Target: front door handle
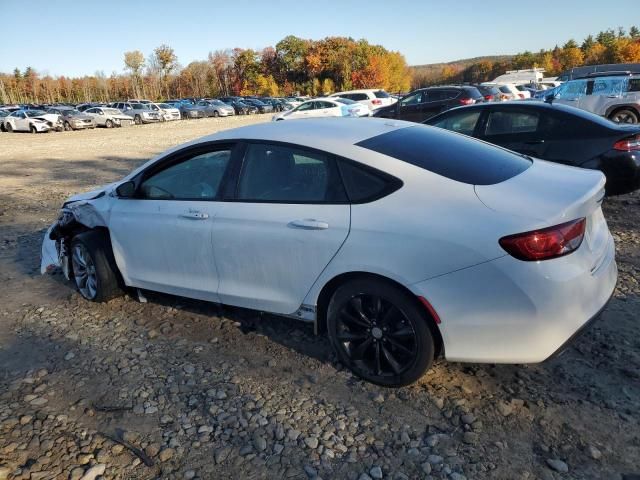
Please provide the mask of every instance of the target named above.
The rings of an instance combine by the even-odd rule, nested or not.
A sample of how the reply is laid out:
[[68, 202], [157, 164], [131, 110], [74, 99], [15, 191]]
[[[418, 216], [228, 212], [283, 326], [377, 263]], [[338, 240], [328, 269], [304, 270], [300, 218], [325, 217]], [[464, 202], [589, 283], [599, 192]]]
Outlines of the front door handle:
[[525, 144], [530, 145], [535, 145], [544, 144], [545, 142], [545, 140], [541, 139], [539, 140], [534, 140], [525, 142]]
[[329, 228], [329, 224], [325, 222], [314, 220], [316, 219], [303, 219], [301, 220], [297, 220], [293, 221], [288, 224], [289, 227], [294, 228], [309, 230], [323, 230]]
[[204, 220], [209, 218], [209, 217], [208, 213], [196, 211], [187, 211], [189, 212], [185, 212], [180, 215], [181, 217], [196, 220]]

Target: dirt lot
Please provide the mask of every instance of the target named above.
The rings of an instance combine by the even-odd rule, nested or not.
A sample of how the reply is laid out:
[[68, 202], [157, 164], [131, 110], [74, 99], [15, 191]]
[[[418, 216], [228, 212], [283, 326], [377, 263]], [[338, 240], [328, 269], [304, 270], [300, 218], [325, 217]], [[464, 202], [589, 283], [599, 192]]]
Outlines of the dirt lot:
[[39, 249], [44, 230], [55, 218], [64, 197], [117, 179], [152, 155], [178, 143], [221, 129], [268, 118], [258, 116], [249, 118], [212, 119], [120, 129], [38, 135], [0, 133], [0, 478], [60, 479], [237, 478], [405, 479], [409, 478], [488, 479], [633, 479], [640, 471], [640, 341], [638, 319], [640, 312], [640, 194], [607, 199], [604, 210], [617, 242], [620, 279], [616, 294], [600, 320], [561, 357], [540, 365], [520, 366], [452, 364], [442, 361], [416, 385], [398, 390], [386, 390], [361, 382], [340, 367], [323, 338], [315, 338], [310, 327], [291, 320], [155, 294], [144, 304], [126, 296], [102, 306], [85, 302], [60, 275], [39, 276]]

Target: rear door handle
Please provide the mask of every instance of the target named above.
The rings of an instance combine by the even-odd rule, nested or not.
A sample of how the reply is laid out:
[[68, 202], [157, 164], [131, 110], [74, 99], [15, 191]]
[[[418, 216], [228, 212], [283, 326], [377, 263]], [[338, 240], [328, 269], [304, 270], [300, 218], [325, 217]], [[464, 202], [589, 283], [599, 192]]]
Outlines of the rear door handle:
[[185, 212], [180, 215], [181, 217], [196, 220], [204, 220], [209, 218], [209, 217], [208, 213], [196, 211], [187, 211], [189, 212]]
[[316, 219], [304, 219], [300, 220], [294, 220], [287, 225], [292, 228], [295, 228], [309, 230], [323, 230], [329, 228], [329, 224], [325, 222], [314, 220]]
[[544, 144], [545, 142], [546, 141], [542, 139], [540, 140], [534, 140], [525, 142], [525, 144], [529, 145], [533, 145]]

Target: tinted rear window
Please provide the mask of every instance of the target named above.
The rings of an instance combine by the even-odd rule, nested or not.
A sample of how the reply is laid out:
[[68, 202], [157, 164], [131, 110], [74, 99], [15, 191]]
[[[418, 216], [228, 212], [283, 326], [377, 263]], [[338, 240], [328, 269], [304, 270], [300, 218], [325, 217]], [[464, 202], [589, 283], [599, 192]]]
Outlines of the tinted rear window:
[[386, 92], [382, 90], [378, 90], [373, 92], [376, 98], [388, 98], [390, 97], [387, 92]]
[[465, 90], [469, 95], [472, 98], [479, 98], [483, 97], [483, 96], [477, 88], [473, 87], [471, 88], [465, 88]]
[[434, 127], [415, 126], [395, 130], [360, 142], [356, 145], [412, 164], [455, 181], [476, 185], [489, 185], [502, 182], [525, 171], [533, 163], [526, 158], [494, 146]]

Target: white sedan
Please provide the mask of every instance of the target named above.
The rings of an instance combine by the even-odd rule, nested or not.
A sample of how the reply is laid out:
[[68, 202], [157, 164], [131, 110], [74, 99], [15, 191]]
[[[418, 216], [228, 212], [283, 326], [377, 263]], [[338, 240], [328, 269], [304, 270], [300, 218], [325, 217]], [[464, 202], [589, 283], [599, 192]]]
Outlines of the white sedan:
[[94, 119], [96, 125], [108, 128], [127, 126], [131, 125], [132, 121], [131, 117], [122, 113], [121, 111], [115, 108], [105, 107], [95, 107], [85, 110], [83, 113], [90, 116]]
[[302, 118], [325, 117], [353, 117], [370, 116], [371, 112], [367, 106], [349, 99], [335, 98], [317, 98], [319, 99], [309, 100], [302, 103], [293, 109], [284, 111], [277, 114], [272, 117], [272, 121], [277, 121]]
[[60, 265], [86, 300], [106, 301], [128, 288], [147, 289], [289, 316], [314, 323], [317, 333], [326, 333], [341, 362], [362, 378], [386, 386], [403, 386], [419, 379], [439, 354], [453, 361], [517, 363], [541, 362], [557, 351], [605, 307], [618, 280], [613, 240], [601, 211], [605, 179], [601, 173], [534, 160], [453, 132], [411, 123], [377, 118], [362, 122], [337, 118], [285, 123], [271, 122], [223, 131], [174, 148], [154, 158], [118, 182], [66, 201], [58, 221], [47, 232], [43, 246], [42, 272]]
[[16, 132], [21, 131], [35, 133], [47, 132], [60, 126], [60, 119], [59, 115], [50, 114], [41, 110], [19, 110], [11, 113], [4, 118], [3, 125], [6, 132]]

